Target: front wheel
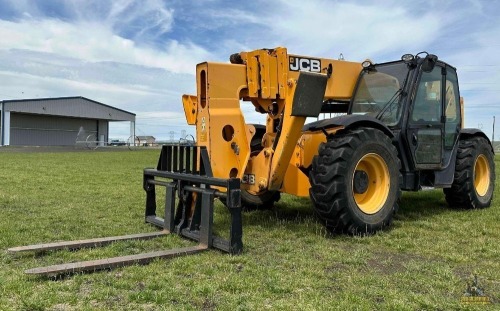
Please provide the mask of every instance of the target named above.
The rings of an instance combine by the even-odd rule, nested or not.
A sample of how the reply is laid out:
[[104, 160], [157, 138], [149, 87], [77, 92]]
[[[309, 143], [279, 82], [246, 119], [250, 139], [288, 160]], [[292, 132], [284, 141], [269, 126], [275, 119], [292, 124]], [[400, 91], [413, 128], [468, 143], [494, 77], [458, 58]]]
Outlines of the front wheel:
[[444, 189], [445, 197], [448, 204], [451, 208], [476, 209], [489, 207], [492, 201], [495, 183], [495, 167], [493, 151], [489, 142], [484, 137], [474, 137], [460, 140], [457, 152], [454, 180], [452, 186]]
[[399, 181], [400, 171], [400, 163], [396, 149], [392, 144], [391, 139], [380, 130], [371, 128], [360, 128], [329, 137], [326, 143], [320, 145], [318, 155], [314, 157], [311, 171], [309, 176], [311, 185], [310, 194], [316, 213], [323, 221], [331, 232], [342, 232], [352, 234], [370, 234], [390, 225], [393, 217], [398, 208], [397, 202], [400, 195]]

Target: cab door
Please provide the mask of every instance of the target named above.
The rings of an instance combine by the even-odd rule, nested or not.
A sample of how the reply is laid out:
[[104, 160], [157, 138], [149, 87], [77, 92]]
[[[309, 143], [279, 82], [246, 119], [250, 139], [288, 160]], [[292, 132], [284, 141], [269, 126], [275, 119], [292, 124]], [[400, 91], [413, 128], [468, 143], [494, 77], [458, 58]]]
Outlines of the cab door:
[[454, 148], [458, 141], [460, 130], [462, 127], [461, 120], [462, 122], [461, 112], [459, 88], [457, 74], [454, 68], [447, 66], [446, 69], [446, 73], [444, 95], [444, 116], [445, 120], [444, 131], [444, 147], [443, 166], [447, 168], [453, 155]]
[[443, 146], [444, 120], [442, 111], [444, 100], [442, 94], [443, 94], [444, 68], [437, 64], [432, 71], [428, 72], [421, 71], [420, 79], [417, 84], [408, 118], [407, 137], [414, 164], [416, 169], [438, 169], [442, 167], [443, 163]]

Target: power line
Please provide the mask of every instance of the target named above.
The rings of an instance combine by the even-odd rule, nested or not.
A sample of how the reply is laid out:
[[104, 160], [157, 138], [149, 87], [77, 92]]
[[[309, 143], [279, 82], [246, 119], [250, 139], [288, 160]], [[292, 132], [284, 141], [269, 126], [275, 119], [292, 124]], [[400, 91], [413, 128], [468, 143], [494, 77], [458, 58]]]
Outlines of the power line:
[[467, 92], [500, 92], [500, 90], [475, 90], [471, 89], [463, 90], [463, 89], [460, 91]]
[[476, 73], [475, 72], [479, 73], [490, 72], [496, 72], [499, 70], [492, 70], [494, 71], [490, 70], [489, 71], [487, 70], [461, 70], [459, 67], [459, 71], [461, 72], [474, 73], [472, 72]]
[[461, 83], [459, 84], [497, 84], [499, 83], [489, 82], [463, 82]]
[[473, 64], [475, 65], [460, 65], [460, 67], [500, 67], [500, 65], [496, 64], [482, 64], [484, 65], [477, 64]]
[[189, 127], [189, 125], [187, 124], [183, 125], [179, 125], [161, 124], [137, 124], [136, 122], [136, 127], [138, 126], [155, 127]]

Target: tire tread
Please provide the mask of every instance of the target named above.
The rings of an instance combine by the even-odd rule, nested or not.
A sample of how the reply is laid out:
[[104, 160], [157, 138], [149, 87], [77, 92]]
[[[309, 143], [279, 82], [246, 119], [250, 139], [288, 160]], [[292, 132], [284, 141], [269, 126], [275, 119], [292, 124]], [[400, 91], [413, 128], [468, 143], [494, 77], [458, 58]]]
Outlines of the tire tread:
[[312, 169], [309, 175], [311, 186], [309, 193], [316, 213], [330, 231], [339, 233], [358, 234], [369, 234], [384, 228], [390, 225], [393, 217], [398, 208], [398, 200], [401, 192], [398, 186], [395, 203], [389, 216], [379, 224], [375, 225], [369, 225], [362, 223], [358, 220], [353, 218], [349, 212], [347, 193], [347, 180], [350, 180], [348, 173], [348, 166], [352, 161], [355, 150], [366, 141], [381, 141], [395, 156], [399, 173], [400, 167], [400, 162], [397, 156], [397, 151], [389, 137], [379, 130], [370, 128], [358, 128], [328, 137], [327, 142], [320, 144], [318, 155], [315, 156], [312, 163]]

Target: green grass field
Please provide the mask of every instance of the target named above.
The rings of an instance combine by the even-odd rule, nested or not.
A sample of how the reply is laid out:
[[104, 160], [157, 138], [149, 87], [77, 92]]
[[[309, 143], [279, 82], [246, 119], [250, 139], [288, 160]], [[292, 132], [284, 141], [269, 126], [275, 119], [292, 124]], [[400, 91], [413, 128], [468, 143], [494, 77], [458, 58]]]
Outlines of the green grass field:
[[[174, 236], [145, 241], [120, 242], [106, 247], [74, 251], [58, 251], [39, 255], [31, 253], [14, 255], [6, 252], [9, 247], [36, 243], [157, 231], [143, 221], [145, 196], [142, 187], [142, 168], [155, 166], [159, 150], [115, 152], [70, 152], [46, 153], [0, 152], [0, 310], [326, 310], [429, 310], [496, 309], [500, 302], [500, 183], [495, 192], [495, 198], [491, 208], [483, 210], [459, 211], [448, 208], [440, 190], [403, 194], [400, 210], [391, 230], [368, 237], [331, 236], [314, 217], [310, 201], [285, 195], [273, 210], [248, 212], [243, 215], [245, 252], [239, 256], [232, 256], [215, 251], [169, 260], [158, 260], [146, 266], [134, 266], [87, 274], [79, 274], [56, 279], [28, 276], [22, 271], [32, 267], [166, 249], [196, 244]], [[494, 304], [489, 306], [465, 306], [460, 304], [460, 298], [474, 273]], [[218, 231], [223, 232], [220, 223], [227, 223], [227, 211], [218, 202], [215, 217]], [[496, 157], [497, 176], [500, 176], [500, 157]]]

